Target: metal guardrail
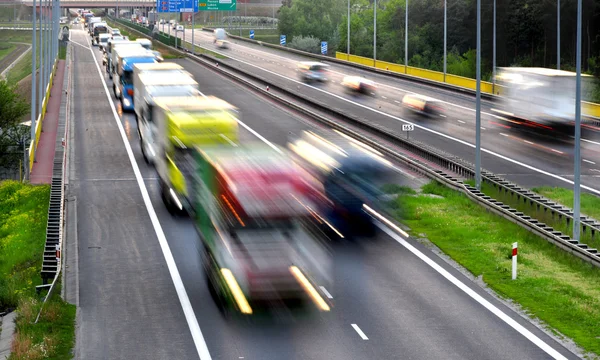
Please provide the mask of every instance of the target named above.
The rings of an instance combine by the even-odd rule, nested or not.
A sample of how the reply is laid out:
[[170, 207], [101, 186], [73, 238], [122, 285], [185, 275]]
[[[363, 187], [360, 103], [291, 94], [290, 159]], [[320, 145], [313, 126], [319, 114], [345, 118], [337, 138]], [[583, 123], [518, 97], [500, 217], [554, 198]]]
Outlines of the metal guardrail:
[[[271, 83], [258, 76], [230, 65], [206, 54], [191, 54], [186, 51], [175, 50], [203, 65], [212, 68], [237, 81], [326, 125], [343, 132], [406, 164], [412, 169], [457, 190], [461, 191], [486, 208], [544, 238], [561, 248], [600, 268], [600, 255], [597, 250], [568, 236], [537, 220], [486, 195], [456, 177], [474, 178], [474, 166], [460, 158], [425, 144], [399, 136], [390, 130], [368, 123], [352, 115], [333, 109], [326, 104], [313, 100]], [[482, 176], [485, 181], [505, 186], [507, 190], [524, 197], [529, 201], [536, 201], [545, 208], [565, 216], [573, 212], [525, 189], [519, 187], [483, 169]], [[386, 140], [420, 157], [424, 161], [393, 151], [379, 142], [311, 111], [306, 108], [274, 94], [273, 91], [278, 92], [327, 114], [344, 119], [344, 122], [354, 125], [381, 139]], [[596, 221], [582, 217], [582, 223], [589, 227], [600, 227]], [[455, 174], [454, 176], [431, 166], [431, 162]], [[261, 87], [235, 74], [239, 74], [266, 86]], [[264, 89], [268, 85], [271, 91]]]

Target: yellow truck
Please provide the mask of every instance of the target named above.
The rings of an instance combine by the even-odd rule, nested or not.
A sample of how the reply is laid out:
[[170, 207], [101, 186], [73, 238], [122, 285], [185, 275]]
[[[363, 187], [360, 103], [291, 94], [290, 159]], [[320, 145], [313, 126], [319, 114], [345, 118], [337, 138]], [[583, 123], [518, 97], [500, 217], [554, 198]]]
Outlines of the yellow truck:
[[184, 96], [182, 97], [160, 97], [155, 99], [150, 120], [154, 123], [152, 136], [153, 140], [152, 146], [146, 147], [152, 154], [159, 179], [162, 199], [170, 213], [192, 213], [190, 198], [191, 194], [188, 190], [188, 186], [194, 173], [194, 163], [193, 154], [196, 147], [221, 145], [230, 147], [238, 145], [238, 124], [235, 114], [235, 107], [228, 103], [215, 97], [195, 96]]

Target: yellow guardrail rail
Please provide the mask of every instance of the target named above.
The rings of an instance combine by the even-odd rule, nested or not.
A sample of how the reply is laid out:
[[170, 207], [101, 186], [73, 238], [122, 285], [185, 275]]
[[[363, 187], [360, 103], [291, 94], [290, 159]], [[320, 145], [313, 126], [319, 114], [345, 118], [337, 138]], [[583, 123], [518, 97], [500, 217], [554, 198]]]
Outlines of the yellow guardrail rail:
[[[343, 60], [354, 63], [389, 71], [439, 82], [464, 88], [474, 90], [476, 89], [476, 80], [446, 73], [445, 80], [442, 72], [435, 71], [382, 61], [375, 61], [371, 58], [363, 57], [336, 51], [336, 59]], [[587, 116], [597, 117], [600, 118], [600, 104], [588, 102], [582, 102], [582, 113]], [[489, 82], [481, 81], [481, 91], [485, 93], [498, 95], [502, 95], [502, 87]]]
[[42, 112], [38, 116], [36, 120], [35, 131], [35, 139], [34, 146], [29, 148], [29, 170], [32, 170], [35, 159], [35, 155], [41, 134], [42, 126], [43, 121], [45, 117], [47, 107], [49, 100], [53, 82], [58, 63], [58, 60], [55, 60], [50, 76], [50, 79], [45, 92], [44, 98], [42, 104]]

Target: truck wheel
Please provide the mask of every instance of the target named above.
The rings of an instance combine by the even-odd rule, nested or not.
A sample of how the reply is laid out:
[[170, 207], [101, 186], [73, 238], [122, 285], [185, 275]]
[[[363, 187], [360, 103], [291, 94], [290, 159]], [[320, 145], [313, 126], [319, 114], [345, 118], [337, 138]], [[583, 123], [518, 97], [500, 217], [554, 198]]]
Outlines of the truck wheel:
[[144, 141], [143, 141], [140, 136], [140, 144], [141, 150], [144, 160], [147, 164], [149, 164], [149, 160], [146, 153], [145, 148]]
[[163, 179], [159, 180], [161, 195], [161, 197], [165, 206], [170, 214], [173, 215], [174, 213], [174, 204], [173, 204], [169, 190], [164, 181], [162, 180]]

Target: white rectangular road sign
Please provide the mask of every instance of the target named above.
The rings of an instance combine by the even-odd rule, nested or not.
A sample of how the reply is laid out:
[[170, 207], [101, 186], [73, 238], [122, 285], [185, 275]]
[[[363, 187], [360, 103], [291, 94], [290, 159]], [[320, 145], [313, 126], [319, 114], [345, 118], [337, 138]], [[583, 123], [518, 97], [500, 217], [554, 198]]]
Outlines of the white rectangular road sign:
[[414, 125], [412, 124], [402, 124], [402, 131], [414, 131]]

